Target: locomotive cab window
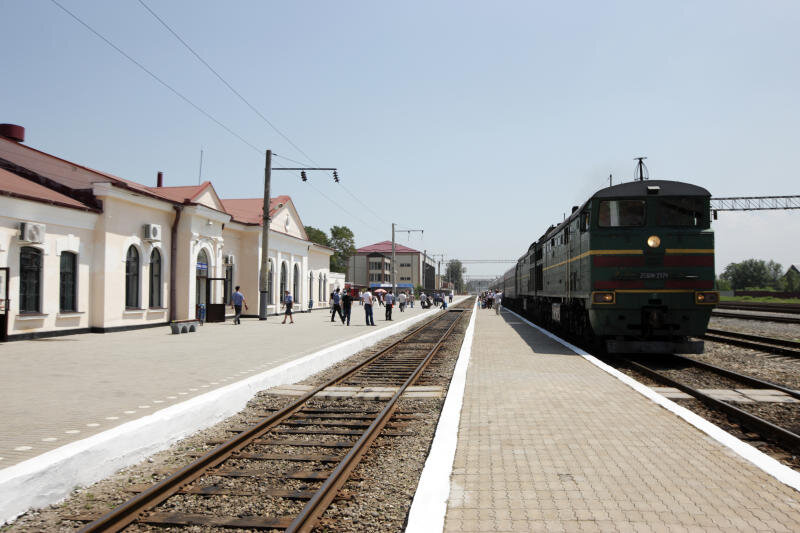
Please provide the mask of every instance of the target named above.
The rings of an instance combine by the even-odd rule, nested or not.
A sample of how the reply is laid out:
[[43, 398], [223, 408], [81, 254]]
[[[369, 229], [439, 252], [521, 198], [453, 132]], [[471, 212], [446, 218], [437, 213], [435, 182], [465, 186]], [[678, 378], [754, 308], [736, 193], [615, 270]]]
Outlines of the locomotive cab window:
[[644, 226], [646, 219], [646, 204], [645, 200], [602, 200], [599, 205], [598, 220], [598, 226], [603, 227], [627, 227]]
[[580, 216], [580, 231], [587, 231], [589, 227], [589, 211], [583, 211]]
[[662, 198], [659, 203], [658, 220], [659, 225], [671, 226], [700, 227], [706, 225], [708, 206], [706, 199], [698, 197], [676, 197], [674, 198]]

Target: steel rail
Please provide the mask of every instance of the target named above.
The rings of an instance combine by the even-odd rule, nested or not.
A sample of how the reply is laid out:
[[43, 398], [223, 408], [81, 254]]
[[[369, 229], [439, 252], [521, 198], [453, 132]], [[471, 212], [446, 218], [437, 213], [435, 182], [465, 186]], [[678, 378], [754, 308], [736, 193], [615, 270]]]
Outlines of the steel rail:
[[297, 517], [285, 531], [291, 533], [305, 533], [310, 532], [324, 512], [333, 501], [337, 494], [370, 446], [380, 433], [395, 411], [397, 402], [406, 389], [416, 381], [450, 335], [463, 316], [463, 309], [457, 318], [442, 335], [435, 345], [387, 403], [378, 415], [309, 501]]
[[[795, 349], [767, 344], [768, 341], [764, 341], [756, 342], [735, 337], [728, 332], [720, 333], [714, 334], [705, 334], [701, 336], [702, 339], [741, 347], [778, 355], [800, 358], [800, 349]], [[706, 330], [709, 331], [721, 331], [719, 330]]]
[[779, 339], [757, 335], [725, 330], [712, 329], [710, 327], [707, 332], [718, 335], [727, 336], [740, 339], [782, 346], [800, 349], [800, 342], [786, 339]]
[[751, 303], [737, 302], [730, 302], [722, 301], [717, 304], [717, 308], [721, 309], [744, 310], [761, 311], [792, 314], [800, 314], [800, 304], [791, 304], [771, 303], [765, 302], [761, 303], [755, 302]]
[[291, 404], [274, 413], [246, 431], [235, 436], [186, 466], [80, 529], [78, 533], [113, 532], [120, 531], [136, 520], [142, 513], [156, 506], [179, 492], [182, 487], [192, 482], [223, 462], [258, 438], [301, 409], [304, 404], [324, 389], [345, 379], [388, 353], [407, 340], [413, 337], [436, 322], [447, 316], [447, 312], [440, 312], [415, 330], [362, 362], [307, 393]]
[[800, 436], [759, 417], [736, 407], [726, 402], [714, 398], [640, 363], [633, 361], [628, 361], [634, 369], [656, 380], [676, 388], [690, 395], [713, 408], [723, 412], [738, 420], [741, 424], [770, 438], [794, 453], [800, 453]]
[[688, 357], [676, 354], [672, 354], [673, 358], [683, 361], [702, 369], [717, 373], [726, 377], [763, 388], [778, 390], [795, 398], [800, 399], [800, 391], [792, 389], [770, 382], [757, 378], [719, 367]]
[[712, 317], [732, 318], [757, 321], [767, 321], [783, 323], [791, 323], [800, 324], [800, 318], [782, 316], [764, 315], [754, 315], [738, 313], [733, 313], [713, 310], [712, 313]]

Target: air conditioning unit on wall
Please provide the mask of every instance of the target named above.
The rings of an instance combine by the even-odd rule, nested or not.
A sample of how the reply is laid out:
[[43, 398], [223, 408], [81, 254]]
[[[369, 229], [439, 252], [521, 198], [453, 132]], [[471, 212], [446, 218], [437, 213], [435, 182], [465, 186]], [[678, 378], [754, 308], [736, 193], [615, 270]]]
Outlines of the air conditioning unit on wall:
[[235, 256], [232, 254], [229, 254], [225, 255], [224, 260], [225, 265], [234, 265], [235, 263]]
[[25, 242], [37, 244], [43, 244], [45, 237], [45, 224], [20, 223], [20, 230], [19, 239], [21, 242]]
[[144, 240], [151, 241], [161, 241], [161, 226], [156, 224], [145, 224], [143, 227], [143, 236]]

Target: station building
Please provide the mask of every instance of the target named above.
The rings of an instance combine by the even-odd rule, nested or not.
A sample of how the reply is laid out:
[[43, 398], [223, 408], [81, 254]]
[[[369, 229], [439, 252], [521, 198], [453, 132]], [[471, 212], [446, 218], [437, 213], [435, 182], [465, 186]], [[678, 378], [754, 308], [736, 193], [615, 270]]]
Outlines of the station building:
[[[252, 315], [258, 313], [262, 214], [262, 198], [221, 199], [209, 181], [195, 186], [165, 187], [160, 172], [153, 188], [53, 156], [25, 145], [23, 129], [14, 125], [0, 125], [0, 340], [27, 338], [93, 331], [100, 332], [161, 325], [173, 320], [198, 318], [205, 312], [208, 320], [221, 320], [233, 311], [229, 303], [234, 286], [240, 285]], [[344, 276], [328, 270], [333, 249], [309, 241], [298, 213], [290, 197], [280, 196], [270, 199], [270, 245], [269, 312], [277, 314], [284, 289], [294, 294], [296, 311], [327, 306], [329, 292], [344, 285]]]
[[[355, 285], [373, 288], [392, 288], [392, 241], [383, 241], [367, 246], [358, 248], [355, 254], [348, 259], [347, 280]], [[421, 285], [428, 291], [434, 290], [436, 286], [436, 273], [435, 262], [423, 252], [395, 243], [395, 260], [397, 264], [397, 288], [405, 290]]]

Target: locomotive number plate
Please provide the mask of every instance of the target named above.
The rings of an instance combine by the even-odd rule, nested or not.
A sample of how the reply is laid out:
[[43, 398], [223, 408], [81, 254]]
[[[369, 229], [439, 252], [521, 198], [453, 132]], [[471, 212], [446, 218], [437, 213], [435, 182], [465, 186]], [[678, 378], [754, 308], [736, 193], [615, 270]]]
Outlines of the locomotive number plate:
[[665, 272], [640, 272], [640, 279], [644, 279], [651, 280], [653, 279], [658, 280], [669, 279], [669, 274]]

